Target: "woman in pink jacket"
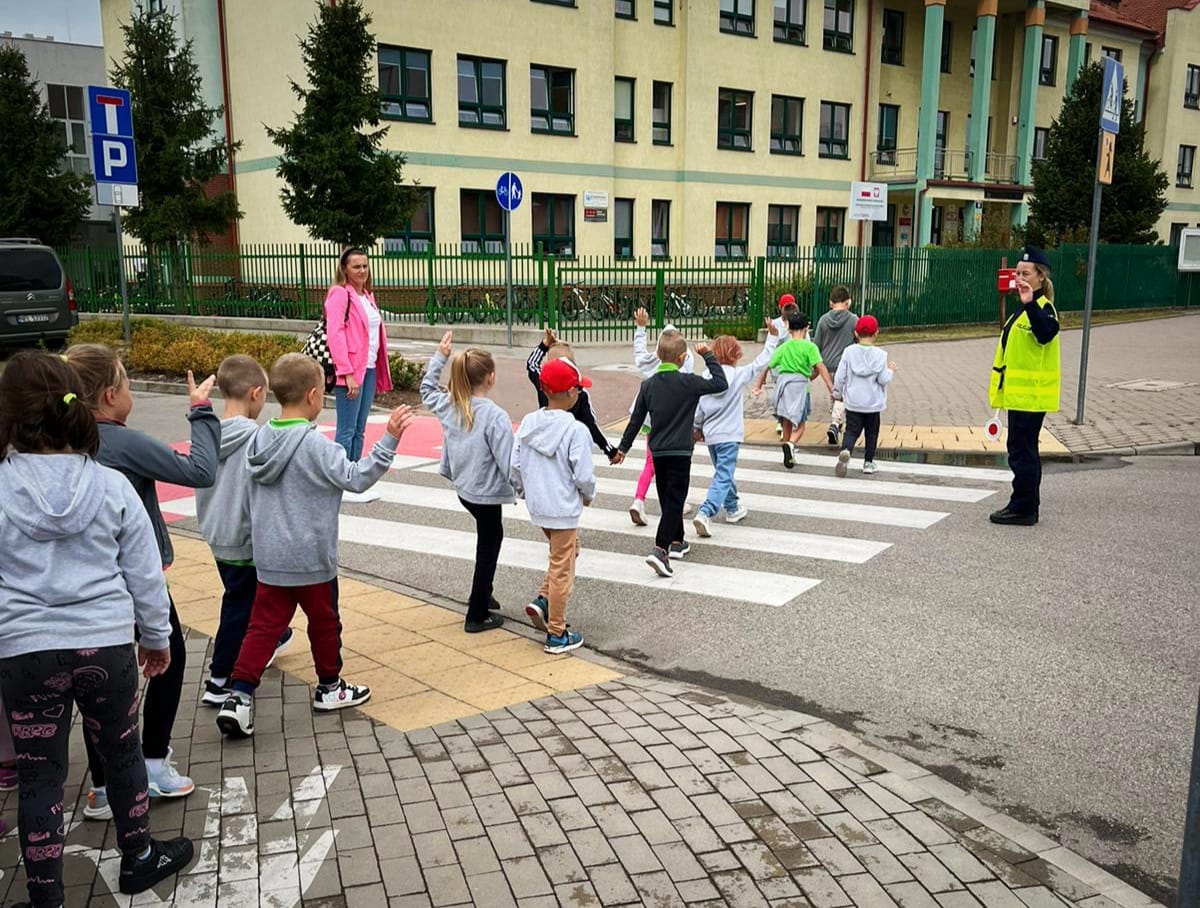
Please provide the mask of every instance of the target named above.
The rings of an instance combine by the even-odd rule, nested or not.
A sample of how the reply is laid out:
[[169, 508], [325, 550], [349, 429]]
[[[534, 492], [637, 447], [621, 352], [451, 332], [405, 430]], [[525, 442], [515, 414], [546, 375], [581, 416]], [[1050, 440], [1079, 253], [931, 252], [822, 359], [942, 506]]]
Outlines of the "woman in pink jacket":
[[[336, 403], [336, 441], [343, 446], [352, 462], [361, 458], [366, 424], [376, 392], [392, 390], [386, 338], [381, 315], [374, 299], [368, 257], [362, 249], [349, 246], [340, 256], [334, 284], [327, 293], [324, 304], [328, 345], [337, 372]], [[343, 500], [355, 502], [373, 501], [379, 498], [379, 492], [370, 490], [364, 493], [344, 493]]]

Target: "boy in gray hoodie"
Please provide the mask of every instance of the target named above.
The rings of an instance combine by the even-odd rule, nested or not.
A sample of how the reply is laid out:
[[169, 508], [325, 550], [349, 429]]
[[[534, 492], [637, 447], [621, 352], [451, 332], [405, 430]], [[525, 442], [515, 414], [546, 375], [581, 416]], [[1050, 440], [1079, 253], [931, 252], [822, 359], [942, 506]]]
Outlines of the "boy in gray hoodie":
[[[831, 374], [836, 374], [843, 352], [854, 343], [857, 318], [850, 310], [852, 303], [851, 294], [846, 286], [837, 286], [831, 291], [829, 304], [830, 310], [819, 319], [812, 338], [819, 348], [823, 361]], [[829, 445], [837, 445], [839, 433], [844, 426], [846, 409], [842, 402], [835, 399], [831, 402], [830, 424], [826, 432]]]
[[887, 387], [894, 375], [895, 363], [889, 360], [885, 351], [875, 346], [879, 323], [874, 316], [865, 315], [858, 319], [855, 332], [858, 343], [848, 348], [843, 355], [834, 380], [833, 397], [844, 402], [846, 410], [846, 430], [835, 468], [836, 476], [845, 477], [853, 448], [860, 434], [865, 431], [866, 443], [863, 473], [872, 475], [877, 469], [874, 461], [880, 428], [880, 414], [887, 406]]
[[584, 638], [566, 627], [566, 607], [572, 591], [579, 545], [577, 530], [583, 507], [590, 504], [595, 494], [596, 482], [588, 429], [570, 413], [582, 390], [592, 384], [569, 359], [561, 358], [543, 365], [540, 380], [548, 401], [547, 406], [527, 415], [519, 426], [512, 452], [510, 478], [517, 495], [525, 499], [532, 523], [542, 529], [550, 544], [549, 566], [538, 594], [525, 610], [536, 628], [547, 633], [544, 651], [555, 655], [581, 647]]
[[247, 446], [247, 460], [250, 477], [251, 542], [259, 581], [249, 625], [231, 677], [231, 692], [219, 711], [216, 724], [226, 736], [250, 736], [254, 730], [253, 695], [298, 604], [305, 613], [318, 682], [312, 709], [325, 711], [360, 705], [371, 697], [368, 687], [349, 684], [341, 676], [341, 626], [338, 613], [337, 552], [339, 510], [343, 491], [361, 492], [371, 487], [391, 466], [399, 440], [413, 417], [405, 405], [392, 411], [385, 433], [361, 461], [350, 462], [342, 446], [317, 431], [314, 422], [323, 408], [324, 374], [320, 365], [308, 356], [298, 353], [282, 355], [271, 368], [270, 384], [281, 407], [281, 416], [259, 428]]

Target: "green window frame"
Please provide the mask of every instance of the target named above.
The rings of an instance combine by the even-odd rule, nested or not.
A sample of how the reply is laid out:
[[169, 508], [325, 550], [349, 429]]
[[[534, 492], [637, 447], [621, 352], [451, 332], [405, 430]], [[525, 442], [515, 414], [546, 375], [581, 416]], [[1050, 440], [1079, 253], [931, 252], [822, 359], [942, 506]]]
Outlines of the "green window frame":
[[802, 135], [804, 98], [772, 94], [771, 102], [770, 154], [803, 155]]
[[670, 200], [654, 199], [651, 205], [651, 248], [652, 258], [657, 260], [668, 259], [670, 255], [670, 216], [671, 204]]
[[854, 0], [824, 0], [824, 18], [823, 49], [843, 53], [853, 53], [853, 36], [855, 7]]
[[1184, 100], [1184, 107], [1192, 109], [1200, 109], [1200, 65], [1194, 65], [1188, 64], [1186, 73]]
[[766, 257], [776, 259], [796, 259], [798, 255], [798, 232], [800, 209], [799, 205], [779, 205], [773, 204], [768, 206], [768, 215]]
[[717, 144], [719, 149], [749, 152], [753, 150], [752, 141], [753, 92], [734, 89], [719, 88]]
[[506, 61], [460, 55], [457, 59], [459, 126], [468, 128], [507, 129], [506, 104]]
[[619, 19], [625, 19], [636, 20], [636, 13], [635, 0], [615, 0], [615, 17]]
[[377, 67], [381, 101], [381, 116], [387, 119], [414, 122], [432, 122], [431, 75], [431, 50], [379, 44], [377, 48]]
[[719, 9], [719, 26], [722, 33], [748, 37], [755, 37], [755, 0], [720, 0]]
[[535, 247], [540, 243], [545, 253], [567, 258], [575, 258], [575, 196], [566, 194], [532, 193], [532, 237]]
[[898, 10], [885, 8], [883, 12], [882, 23], [881, 62], [889, 65], [903, 66], [903, 52], [905, 24], [905, 12]]
[[634, 199], [628, 198], [615, 198], [614, 203], [614, 256], [619, 259], [628, 259], [633, 257], [633, 235]]
[[1178, 153], [1177, 162], [1176, 187], [1189, 189], [1193, 188], [1193, 175], [1196, 150], [1196, 146], [1180, 144]]
[[898, 135], [898, 125], [900, 106], [892, 104], [879, 104], [879, 111], [876, 155], [878, 165], [894, 165], [896, 161], [896, 154]]
[[819, 246], [833, 246], [842, 247], [844, 240], [845, 208], [818, 206], [816, 213], [816, 229], [815, 244]]
[[616, 76], [614, 80], [614, 141], [632, 143], [636, 141], [635, 134], [635, 98], [636, 82], [634, 78]]
[[493, 190], [460, 189], [460, 221], [461, 253], [466, 254], [502, 254], [504, 250], [503, 212]]
[[748, 230], [750, 210], [750, 203], [716, 202], [715, 257], [719, 260], [744, 260], [748, 258]]
[[820, 111], [819, 157], [826, 158], [849, 159], [850, 104], [837, 102], [822, 101]]
[[951, 73], [953, 42], [953, 31], [952, 22], [948, 20], [943, 20], [942, 33], [940, 49], [940, 73]]
[[775, 42], [795, 44], [802, 46], [806, 45], [806, 8], [808, 0], [774, 0], [774, 20], [773, 37]]
[[418, 187], [416, 191], [420, 200], [409, 219], [401, 229], [384, 237], [384, 252], [390, 254], [418, 254], [427, 252], [435, 243], [434, 200], [434, 189], [429, 187]]
[[1043, 35], [1039, 71], [1039, 85], [1051, 87], [1056, 85], [1059, 40], [1057, 36]]
[[531, 130], [533, 133], [571, 136], [575, 135], [574, 94], [575, 70], [565, 68], [538, 64], [530, 64]]
[[667, 82], [655, 81], [652, 87], [652, 142], [656, 145], [671, 145], [672, 96], [673, 88], [672, 83]]
[[659, 25], [674, 26], [674, 19], [673, 0], [654, 0], [653, 15], [654, 23]]
[[1170, 229], [1168, 245], [1177, 249], [1180, 245], [1182, 241], [1182, 232], [1189, 227], [1186, 222], [1175, 222], [1170, 224]]

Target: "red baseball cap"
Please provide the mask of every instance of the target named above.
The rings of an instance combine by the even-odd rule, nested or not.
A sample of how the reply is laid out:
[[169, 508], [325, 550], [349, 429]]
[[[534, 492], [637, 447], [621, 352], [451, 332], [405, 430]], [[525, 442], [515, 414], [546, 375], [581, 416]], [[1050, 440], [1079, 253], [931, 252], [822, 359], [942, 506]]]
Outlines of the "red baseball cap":
[[796, 306], [795, 296], [790, 293], [785, 293], [780, 296], [778, 303], [778, 306], [781, 310], [788, 306]]
[[868, 336], [877, 334], [879, 330], [879, 324], [877, 318], [872, 315], [863, 315], [858, 318], [855, 329], [858, 334]]
[[592, 381], [584, 376], [571, 360], [567, 358], [559, 358], [543, 365], [540, 378], [542, 387], [549, 394], [563, 393], [575, 388], [588, 388], [592, 387]]

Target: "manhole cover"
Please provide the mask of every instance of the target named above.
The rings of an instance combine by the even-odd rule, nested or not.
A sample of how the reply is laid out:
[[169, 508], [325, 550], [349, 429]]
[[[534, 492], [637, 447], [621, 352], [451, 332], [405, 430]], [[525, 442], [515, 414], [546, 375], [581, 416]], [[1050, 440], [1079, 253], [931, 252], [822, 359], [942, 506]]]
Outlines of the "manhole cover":
[[1174, 390], [1197, 386], [1196, 382], [1186, 382], [1149, 379], [1135, 379], [1106, 385], [1109, 388], [1134, 391], [1155, 392]]

